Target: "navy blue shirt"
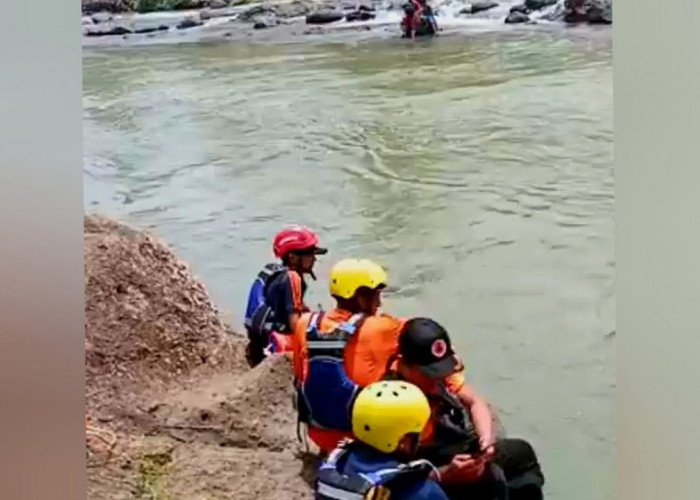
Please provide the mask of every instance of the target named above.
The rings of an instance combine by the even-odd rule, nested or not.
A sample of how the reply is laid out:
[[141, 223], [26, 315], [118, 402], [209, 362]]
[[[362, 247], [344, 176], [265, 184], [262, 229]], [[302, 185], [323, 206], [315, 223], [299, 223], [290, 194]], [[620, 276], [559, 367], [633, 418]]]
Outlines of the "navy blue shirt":
[[266, 303], [272, 308], [276, 322], [285, 326], [285, 330], [279, 333], [290, 333], [289, 316], [295, 313], [299, 314], [303, 312], [305, 308], [303, 300], [307, 286], [301, 275], [295, 271], [289, 270], [287, 272], [278, 274], [268, 284], [265, 291], [265, 295]]

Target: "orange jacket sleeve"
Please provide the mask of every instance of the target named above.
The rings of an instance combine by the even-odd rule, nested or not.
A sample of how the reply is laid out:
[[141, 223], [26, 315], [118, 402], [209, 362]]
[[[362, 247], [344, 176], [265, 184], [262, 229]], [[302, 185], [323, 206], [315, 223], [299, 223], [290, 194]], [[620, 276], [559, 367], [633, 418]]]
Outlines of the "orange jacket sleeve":
[[297, 380], [303, 380], [305, 376], [305, 370], [307, 354], [306, 335], [307, 326], [311, 315], [310, 313], [304, 313], [300, 317], [292, 336], [293, 364], [294, 375]]
[[292, 299], [293, 307], [295, 313], [300, 314], [306, 309], [307, 309], [303, 301], [302, 284], [302, 279], [300, 275], [296, 272], [290, 270], [288, 273]]

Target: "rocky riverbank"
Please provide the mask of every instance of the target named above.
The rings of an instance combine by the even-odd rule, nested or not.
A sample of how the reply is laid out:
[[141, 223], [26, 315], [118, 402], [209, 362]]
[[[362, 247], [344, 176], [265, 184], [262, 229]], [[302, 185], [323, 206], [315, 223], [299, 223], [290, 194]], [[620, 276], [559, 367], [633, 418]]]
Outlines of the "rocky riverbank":
[[[108, 37], [130, 40], [176, 37], [180, 39], [196, 32], [191, 38], [195, 41], [206, 41], [218, 39], [245, 39], [256, 35], [262, 30], [272, 30], [280, 34], [306, 35], [346, 29], [369, 30], [389, 25], [398, 32], [398, 24], [394, 18], [389, 18], [384, 14], [393, 11], [400, 15], [401, 0], [282, 0], [277, 2], [249, 3], [245, 0], [83, 0], [83, 36], [89, 39]], [[493, 18], [495, 11], [503, 23], [510, 25], [543, 21], [573, 24], [612, 24], [612, 0], [527, 0], [523, 3], [503, 9], [504, 5], [492, 0], [479, 0], [464, 4], [455, 12], [458, 18]], [[445, 4], [435, 2], [435, 10], [439, 20], [449, 8]]]

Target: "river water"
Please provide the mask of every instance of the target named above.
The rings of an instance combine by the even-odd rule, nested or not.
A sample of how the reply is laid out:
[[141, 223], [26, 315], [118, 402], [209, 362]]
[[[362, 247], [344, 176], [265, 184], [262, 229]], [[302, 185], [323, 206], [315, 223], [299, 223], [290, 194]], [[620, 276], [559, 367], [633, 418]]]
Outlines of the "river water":
[[283, 224], [300, 221], [316, 229], [332, 252], [319, 262], [319, 282], [311, 285], [310, 304], [330, 305], [325, 280], [332, 261], [347, 256], [368, 256], [387, 266], [392, 286], [384, 308], [399, 315], [432, 315], [447, 326], [466, 362], [469, 380], [497, 406], [510, 434], [529, 437], [541, 456], [548, 479], [548, 498], [560, 500], [603, 500], [615, 498], [614, 191], [613, 161], [612, 46], [610, 30], [538, 28], [443, 38], [414, 44], [392, 41], [265, 45], [223, 44], [87, 50], [84, 54], [84, 171], [86, 208], [158, 230], [203, 279], [220, 308], [239, 325], [247, 288], [258, 267], [271, 258], [270, 238]]

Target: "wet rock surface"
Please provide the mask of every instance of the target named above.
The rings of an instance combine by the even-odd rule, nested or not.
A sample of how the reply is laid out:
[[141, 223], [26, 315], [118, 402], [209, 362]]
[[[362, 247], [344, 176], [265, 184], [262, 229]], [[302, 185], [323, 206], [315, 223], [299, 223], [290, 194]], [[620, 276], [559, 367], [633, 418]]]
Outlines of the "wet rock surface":
[[507, 24], [518, 24], [530, 22], [530, 18], [528, 14], [518, 10], [514, 11], [511, 11], [506, 18], [504, 22]]

